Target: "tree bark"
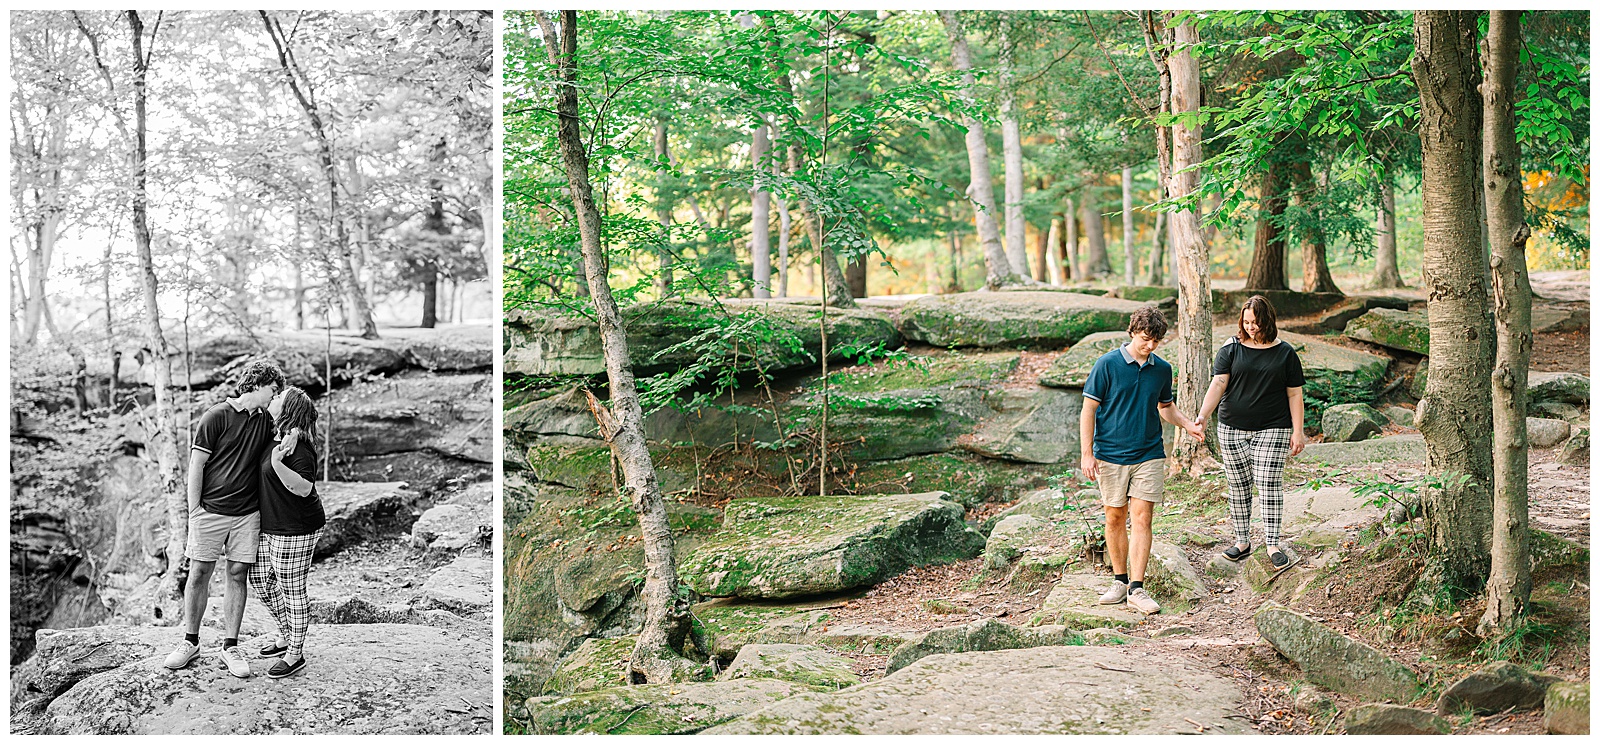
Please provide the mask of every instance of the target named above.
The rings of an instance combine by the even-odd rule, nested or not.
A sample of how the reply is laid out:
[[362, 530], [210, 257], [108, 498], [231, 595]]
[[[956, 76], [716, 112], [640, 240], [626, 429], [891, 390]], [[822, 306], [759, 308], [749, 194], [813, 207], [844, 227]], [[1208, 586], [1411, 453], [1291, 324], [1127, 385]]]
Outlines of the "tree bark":
[[[966, 130], [965, 141], [968, 154], [970, 179], [967, 193], [974, 205], [974, 219], [979, 239], [982, 245], [987, 269], [985, 287], [992, 290], [1021, 283], [1021, 278], [1013, 269], [1000, 238], [987, 143], [981, 121], [970, 115], [963, 115], [962, 123]], [[972, 70], [971, 56], [964, 30], [955, 10], [941, 10], [939, 13], [951, 42], [953, 65], [961, 74], [964, 94], [971, 96], [977, 80]]]
[[[752, 291], [755, 298], [771, 298], [770, 212], [771, 208], [771, 193], [757, 185], [752, 188], [752, 207], [750, 248], [752, 260]], [[768, 166], [770, 146], [767, 126], [764, 122], [755, 129], [751, 152], [753, 170], [758, 183], [761, 175]]]
[[[434, 142], [430, 152], [430, 159], [436, 167], [429, 183], [430, 202], [424, 224], [425, 229], [443, 238], [449, 235], [449, 228], [445, 219], [443, 201], [443, 182], [439, 175], [442, 170], [447, 150], [447, 141], [442, 137]], [[439, 274], [437, 257], [429, 256], [424, 262], [422, 285], [423, 293], [422, 328], [434, 328], [438, 321], [438, 296]]]
[[[1296, 160], [1292, 167], [1295, 183], [1295, 195], [1300, 207], [1313, 215], [1314, 226], [1301, 237], [1302, 261], [1302, 292], [1321, 292], [1342, 293], [1333, 281], [1326, 259], [1326, 239], [1324, 231], [1320, 228], [1321, 216], [1316, 197], [1319, 186], [1311, 171], [1309, 160]], [[1305, 145], [1301, 142], [1302, 152]]]
[[1084, 281], [1084, 271], [1079, 256], [1079, 248], [1077, 215], [1074, 198], [1067, 197], [1063, 216], [1065, 221], [1064, 248], [1065, 259], [1062, 264], [1069, 280], [1078, 281]]
[[1041, 283], [1050, 283], [1051, 277], [1050, 265], [1051, 261], [1050, 253], [1051, 240], [1050, 229], [1053, 225], [1044, 230], [1035, 230], [1035, 252], [1033, 264], [1034, 280]]
[[654, 156], [660, 169], [656, 185], [656, 205], [657, 221], [660, 226], [662, 244], [658, 249], [658, 264], [654, 284], [659, 296], [665, 298], [673, 294], [674, 257], [671, 251], [672, 202], [669, 170], [670, 162], [667, 140], [667, 124], [665, 119], [657, 119], [653, 135]]
[[646, 574], [641, 595], [645, 605], [645, 623], [630, 658], [630, 681], [656, 683], [678, 680], [693, 664], [680, 655], [691, 632], [687, 596], [680, 594], [673, 554], [673, 538], [655, 470], [645, 440], [643, 420], [621, 316], [609, 285], [607, 260], [601, 244], [601, 219], [591, 191], [588, 156], [581, 138], [578, 95], [576, 11], [562, 11], [558, 30], [541, 10], [534, 13], [561, 84], [557, 87], [558, 141], [578, 221], [586, 274], [601, 338], [610, 392], [610, 408], [590, 396], [590, 405], [623, 475], [621, 490], [637, 513], [642, 533]]
[[1491, 392], [1494, 433], [1493, 466], [1493, 509], [1490, 571], [1486, 584], [1486, 608], [1477, 628], [1480, 636], [1507, 631], [1520, 623], [1528, 605], [1531, 588], [1531, 569], [1528, 543], [1527, 438], [1526, 430], [1528, 369], [1531, 351], [1531, 290], [1524, 250], [1530, 231], [1524, 217], [1519, 145], [1516, 138], [1514, 112], [1523, 89], [1516, 84], [1520, 49], [1520, 11], [1490, 11], [1485, 69], [1483, 142], [1485, 203], [1492, 254], [1490, 261], [1496, 337], [1496, 359]]
[[1372, 287], [1384, 289], [1406, 287], [1398, 269], [1397, 252], [1397, 228], [1395, 220], [1395, 207], [1393, 177], [1386, 172], [1380, 184], [1381, 198], [1376, 230], [1375, 269]]
[[1166, 226], [1166, 217], [1164, 212], [1157, 212], [1153, 231], [1151, 253], [1148, 280], [1148, 284], [1152, 286], [1161, 286], [1164, 281], [1164, 253]]
[[1252, 264], [1244, 289], [1251, 290], [1288, 290], [1285, 274], [1286, 256], [1284, 234], [1279, 225], [1287, 206], [1284, 184], [1283, 164], [1275, 160], [1270, 163], [1260, 186], [1259, 211], [1256, 223]]
[[354, 318], [363, 339], [378, 339], [378, 333], [352, 257], [351, 243], [340, 205], [340, 185], [330, 140], [325, 129], [321, 113], [308, 97], [308, 91], [303, 89], [296, 65], [291, 61], [287, 47], [288, 41], [281, 28], [266, 11], [258, 11], [276, 51], [281, 70], [294, 96], [308, 118], [318, 149], [318, 158], [326, 180], [330, 219], [334, 227], [339, 260], [336, 265], [340, 271]]
[[[1195, 418], [1210, 380], [1212, 321], [1208, 247], [1203, 240], [1196, 211], [1192, 208], [1171, 213], [1169, 220], [1175, 263], [1175, 271], [1179, 278], [1176, 400], [1178, 409], [1191, 419]], [[1198, 64], [1189, 49], [1200, 42], [1192, 22], [1185, 22], [1175, 29], [1175, 40], [1179, 48], [1168, 57], [1173, 87], [1172, 109], [1178, 115], [1197, 111], [1200, 104], [1200, 86]], [[1170, 192], [1176, 200], [1192, 194], [1198, 183], [1198, 174], [1188, 168], [1202, 162], [1200, 127], [1177, 124], [1172, 127], [1173, 155]], [[1189, 437], [1177, 436], [1173, 451], [1176, 469], [1191, 471], [1204, 445]]]
[[1429, 587], [1468, 594], [1480, 590], [1488, 573], [1492, 508], [1489, 491], [1492, 475], [1491, 439], [1484, 435], [1494, 430], [1490, 402], [1492, 354], [1479, 210], [1482, 181], [1480, 162], [1482, 103], [1477, 89], [1476, 11], [1416, 11], [1416, 50], [1411, 67], [1420, 95], [1424, 245], [1423, 266], [1429, 296], [1430, 368], [1425, 395], [1417, 408], [1416, 424], [1426, 440], [1428, 474], [1433, 477], [1451, 477], [1443, 488], [1425, 490], [1421, 504], [1431, 555], [1424, 576]]
[[1086, 257], [1083, 263], [1083, 277], [1103, 278], [1112, 274], [1106, 242], [1104, 221], [1099, 204], [1095, 198], [1094, 187], [1090, 186], [1083, 189], [1083, 197], [1080, 203], [1080, 220], [1085, 241], [1087, 245]]
[[1134, 228], [1132, 186], [1133, 176], [1131, 167], [1124, 167], [1121, 172], [1122, 200], [1122, 224], [1124, 259], [1124, 285], [1133, 286], [1137, 281], [1137, 255], [1134, 249]]
[[1046, 239], [1046, 264], [1048, 271], [1047, 281], [1052, 285], [1060, 286], [1066, 283], [1062, 264], [1064, 251], [1063, 246], [1063, 222], [1061, 216], [1057, 215], [1051, 218]]
[[1001, 111], [1002, 136], [1005, 188], [1005, 232], [1006, 254], [1012, 271], [1022, 277], [1030, 276], [1025, 244], [1025, 223], [1023, 207], [1025, 190], [1020, 127], [1020, 113], [1017, 106], [1014, 75], [1014, 49], [1010, 39], [1010, 14], [1001, 10], [1000, 17]]

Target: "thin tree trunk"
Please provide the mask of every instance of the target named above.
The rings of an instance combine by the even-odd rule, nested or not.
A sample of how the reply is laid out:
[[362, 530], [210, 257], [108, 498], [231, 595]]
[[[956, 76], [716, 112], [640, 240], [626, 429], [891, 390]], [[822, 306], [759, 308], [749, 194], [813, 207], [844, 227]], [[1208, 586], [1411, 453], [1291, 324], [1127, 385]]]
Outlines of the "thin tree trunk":
[[961, 242], [959, 233], [952, 229], [948, 234], [950, 270], [946, 291], [951, 294], [963, 292], [960, 280], [961, 258]]
[[1493, 473], [1494, 481], [1490, 572], [1486, 584], [1486, 607], [1477, 629], [1481, 637], [1517, 626], [1526, 612], [1532, 584], [1528, 541], [1527, 388], [1531, 343], [1531, 291], [1524, 250], [1530, 231], [1524, 217], [1519, 145], [1516, 138], [1514, 111], [1523, 90], [1517, 83], [1521, 11], [1490, 11], [1485, 68], [1483, 145], [1487, 218], [1493, 254], [1490, 261], [1496, 336], [1496, 358], [1491, 395], [1494, 427]]
[[1035, 252], [1033, 264], [1034, 279], [1042, 284], [1050, 282], [1051, 276], [1050, 265], [1051, 261], [1050, 252], [1051, 238], [1048, 226], [1046, 230], [1035, 230]]
[[[986, 273], [985, 287], [991, 290], [1020, 283], [1020, 277], [1013, 269], [1000, 238], [987, 143], [981, 121], [967, 114], [961, 123], [966, 129], [965, 140], [969, 163], [969, 184], [967, 193], [974, 205], [974, 221], [985, 257]], [[976, 85], [969, 49], [964, 31], [956, 11], [943, 9], [939, 13], [951, 42], [953, 65], [961, 74], [964, 94], [971, 96]]]
[[1058, 286], [1065, 284], [1065, 275], [1062, 264], [1064, 256], [1063, 245], [1063, 219], [1058, 215], [1051, 218], [1045, 244], [1047, 261], [1045, 262], [1048, 270], [1048, 280], [1051, 285]]
[[1134, 249], [1134, 222], [1132, 188], [1132, 167], [1124, 167], [1121, 172], [1122, 200], [1122, 232], [1124, 256], [1124, 284], [1131, 286], [1137, 283], [1137, 255]]
[[1080, 203], [1080, 220], [1087, 250], [1083, 265], [1084, 277], [1104, 278], [1112, 273], [1106, 244], [1104, 220], [1098, 203], [1095, 198], [1094, 187], [1090, 186], [1083, 189], [1083, 197]]
[[105, 325], [107, 348], [110, 359], [110, 373], [107, 383], [107, 407], [116, 410], [116, 395], [119, 382], [121, 355], [121, 351], [117, 348], [114, 323], [113, 297], [110, 283], [114, 241], [108, 240], [104, 254], [104, 267], [102, 275], [102, 290], [105, 307]]
[[330, 219], [335, 229], [336, 247], [340, 256], [337, 267], [341, 273], [354, 318], [363, 339], [378, 339], [378, 333], [355, 266], [347, 227], [341, 213], [339, 194], [341, 190], [330, 139], [327, 134], [318, 108], [309, 100], [296, 73], [297, 65], [292, 64], [287, 47], [288, 41], [279, 25], [264, 11], [258, 11], [276, 51], [280, 67], [291, 90], [308, 119], [318, 147], [318, 156], [322, 171], [326, 179]]
[[1398, 269], [1394, 192], [1393, 175], [1386, 172], [1380, 184], [1381, 199], [1377, 222], [1375, 255], [1376, 263], [1372, 287], [1384, 289], [1406, 287]]
[[1148, 280], [1148, 284], [1152, 286], [1163, 286], [1165, 276], [1164, 267], [1165, 259], [1164, 254], [1166, 226], [1166, 213], [1157, 211], [1153, 233]]
[[[808, 236], [814, 250], [818, 252], [825, 287], [821, 288], [828, 304], [833, 307], [854, 308], [856, 304], [834, 254], [826, 245], [824, 231], [820, 217], [811, 206], [809, 200], [801, 199], [797, 205], [802, 225]], [[787, 149], [787, 169], [792, 176], [803, 171], [804, 161], [802, 145], [798, 142], [791, 142]], [[796, 94], [789, 71], [781, 68], [781, 62], [774, 63], [780, 65], [779, 86], [792, 100]]]
[[171, 389], [170, 358], [162, 329], [158, 300], [158, 283], [153, 264], [151, 233], [148, 220], [147, 151], [147, 78], [149, 58], [144, 49], [144, 25], [137, 11], [125, 11], [131, 34], [134, 102], [134, 121], [131, 160], [132, 177], [131, 214], [145, 323], [146, 343], [152, 355], [156, 430], [150, 441], [157, 460], [157, 483], [166, 503], [167, 519], [166, 567], [160, 582], [159, 597], [171, 601], [181, 597], [184, 582], [180, 570], [186, 540], [189, 508], [179, 472], [178, 455], [180, 451], [174, 420], [175, 409]]
[[[439, 176], [447, 153], [447, 141], [441, 136], [430, 149], [430, 160], [435, 166], [434, 173], [429, 182], [430, 201], [423, 228], [441, 237], [448, 236], [450, 231], [445, 219], [443, 203], [443, 182]], [[431, 255], [424, 262], [422, 285], [423, 292], [422, 328], [434, 328], [438, 321], [438, 296], [439, 274], [437, 259]]]
[[[752, 208], [750, 249], [752, 260], [752, 291], [755, 298], [771, 298], [771, 267], [770, 230], [771, 192], [754, 185], [752, 189]], [[764, 122], [754, 130], [751, 154], [753, 171], [757, 181], [768, 165], [770, 146], [767, 127]]]
[[[1171, 213], [1170, 222], [1176, 272], [1179, 276], [1177, 377], [1176, 396], [1178, 409], [1191, 420], [1196, 416], [1210, 379], [1209, 370], [1212, 345], [1212, 320], [1208, 249], [1201, 234], [1198, 216], [1193, 208]], [[1184, 22], [1175, 29], [1175, 38], [1178, 48], [1168, 59], [1173, 83], [1172, 108], [1175, 116], [1197, 111], [1201, 102], [1198, 65], [1190, 49], [1200, 41], [1192, 22]], [[1200, 127], [1177, 124], [1173, 128], [1172, 195], [1179, 199], [1191, 194], [1197, 186], [1199, 176], [1188, 168], [1202, 162]], [[1176, 469], [1191, 471], [1204, 445], [1188, 437], [1178, 436], [1173, 449]]]
[[1019, 276], [1030, 276], [1025, 245], [1025, 221], [1023, 207], [1025, 189], [1022, 154], [1022, 139], [1020, 131], [1020, 113], [1016, 100], [1013, 57], [1014, 49], [1009, 38], [1011, 19], [1009, 13], [1000, 11], [1001, 113], [1005, 206], [1004, 210], [1006, 254], [1012, 271]]
[[780, 229], [778, 243], [778, 297], [789, 297], [788, 277], [790, 236], [792, 229], [792, 221], [786, 200], [781, 199], [775, 199], [778, 210]]
[[1254, 250], [1251, 267], [1244, 290], [1289, 290], [1288, 284], [1284, 281], [1286, 256], [1284, 234], [1280, 227], [1280, 222], [1286, 210], [1287, 201], [1284, 189], [1284, 165], [1275, 159], [1268, 166], [1260, 186], [1259, 208], [1254, 237]]
[[667, 125], [665, 119], [658, 119], [655, 126], [653, 142], [657, 167], [662, 169], [657, 179], [656, 204], [657, 219], [661, 229], [661, 245], [658, 249], [658, 265], [655, 280], [655, 286], [659, 296], [663, 298], [673, 295], [673, 268], [674, 258], [671, 252], [672, 203], [669, 171], [665, 170], [671, 166], [667, 142]]
[[1079, 258], [1079, 249], [1077, 214], [1074, 199], [1068, 196], [1065, 200], [1065, 209], [1063, 214], [1065, 222], [1065, 258], [1063, 265], [1069, 280], [1076, 281], [1084, 281], [1084, 269]]
[[561, 11], [559, 32], [541, 10], [534, 13], [561, 83], [557, 88], [558, 141], [579, 226], [586, 273], [604, 352], [611, 403], [609, 409], [591, 396], [590, 405], [623, 475], [622, 491], [637, 513], [642, 533], [646, 575], [641, 595], [645, 605], [644, 625], [630, 659], [631, 681], [657, 683], [679, 679], [693, 665], [680, 654], [691, 631], [687, 597], [680, 595], [673, 554], [673, 537], [654, 467], [645, 440], [643, 420], [629, 354], [624, 326], [609, 285], [607, 260], [601, 244], [601, 224], [590, 186], [588, 156], [582, 141], [577, 90], [577, 11]]
[[[1172, 71], [1168, 62], [1175, 34], [1165, 23], [1165, 17], [1152, 10], [1142, 10], [1140, 14], [1141, 28], [1146, 44], [1146, 48], [1158, 77], [1158, 110], [1162, 113], [1171, 113], [1173, 92]], [[1172, 127], [1156, 125], [1154, 131], [1157, 159], [1159, 197], [1163, 200], [1169, 198], [1172, 179], [1171, 141]], [[1158, 213], [1156, 231], [1156, 246], [1157, 260], [1153, 266], [1153, 271], [1160, 271], [1163, 249], [1161, 242], [1171, 231], [1171, 219], [1164, 213]], [[1174, 255], [1174, 270], [1170, 276], [1171, 285], [1177, 287], [1181, 285]], [[1162, 221], [1165, 216], [1167, 225], [1163, 226]]]
[[1482, 181], [1480, 162], [1482, 103], [1478, 92], [1479, 70], [1476, 48], [1476, 11], [1418, 10], [1415, 19], [1416, 50], [1411, 68], [1420, 96], [1424, 243], [1423, 264], [1429, 299], [1430, 367], [1425, 395], [1417, 407], [1416, 426], [1425, 436], [1428, 474], [1448, 481], [1443, 488], [1424, 490], [1421, 502], [1430, 553], [1423, 589], [1444, 589], [1461, 594], [1481, 590], [1490, 568], [1492, 449], [1488, 434], [1494, 430], [1490, 397], [1493, 357], [1479, 212]]

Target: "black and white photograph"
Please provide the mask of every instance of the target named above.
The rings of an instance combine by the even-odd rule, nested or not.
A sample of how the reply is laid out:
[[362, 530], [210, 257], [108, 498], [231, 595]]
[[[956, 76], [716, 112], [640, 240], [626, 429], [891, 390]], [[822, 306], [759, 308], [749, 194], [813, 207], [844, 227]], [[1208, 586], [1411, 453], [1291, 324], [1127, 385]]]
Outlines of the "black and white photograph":
[[49, 11], [10, 13], [10, 732], [14, 734], [486, 734], [494, 731], [494, 331], [498, 319], [493, 127], [494, 17], [491, 11]]

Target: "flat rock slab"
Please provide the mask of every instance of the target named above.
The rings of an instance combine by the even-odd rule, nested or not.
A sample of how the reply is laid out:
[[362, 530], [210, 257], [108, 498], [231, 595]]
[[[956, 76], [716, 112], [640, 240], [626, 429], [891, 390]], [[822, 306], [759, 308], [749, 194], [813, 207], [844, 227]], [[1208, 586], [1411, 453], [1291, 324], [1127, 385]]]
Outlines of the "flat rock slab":
[[775, 603], [745, 602], [725, 598], [698, 604], [692, 607], [693, 614], [700, 622], [710, 654], [728, 661], [748, 644], [795, 644], [808, 643], [817, 639], [829, 619], [828, 610], [814, 605], [784, 605]]
[[1349, 322], [1344, 332], [1348, 337], [1415, 354], [1427, 355], [1429, 350], [1429, 322], [1426, 313], [1379, 308], [1375, 308]]
[[1418, 681], [1414, 672], [1370, 646], [1333, 631], [1315, 620], [1279, 605], [1269, 604], [1255, 614], [1256, 625], [1261, 636], [1282, 654], [1299, 666], [1309, 680], [1328, 689], [1366, 701], [1390, 701], [1408, 703], [1417, 695]]
[[986, 618], [963, 626], [942, 628], [920, 634], [894, 650], [887, 663], [886, 670], [890, 674], [908, 666], [918, 660], [931, 655], [1081, 644], [1083, 639], [1059, 624], [1029, 628], [1013, 626], [1000, 621]]
[[436, 571], [424, 582], [419, 603], [423, 609], [440, 609], [463, 615], [474, 615], [485, 614], [492, 610], [492, 563], [487, 559], [462, 556]]
[[1033, 291], [979, 292], [925, 296], [905, 305], [900, 314], [901, 329], [907, 339], [942, 347], [990, 347], [1023, 345], [1053, 349], [1075, 343], [1092, 333], [1125, 329], [1133, 313], [1140, 308], [1151, 304], [1071, 292]]
[[571, 694], [627, 685], [628, 661], [637, 642], [637, 635], [611, 638], [588, 638], [576, 649], [562, 659], [554, 671], [542, 686], [542, 693], [549, 695]]
[[[379, 624], [371, 625], [312, 625], [308, 633], [306, 673], [276, 681], [264, 677], [271, 660], [251, 660], [253, 678], [233, 678], [214, 657], [204, 656], [185, 670], [171, 671], [161, 665], [164, 652], [85, 678], [48, 706], [45, 730], [48, 734], [243, 735], [286, 733], [408, 734], [471, 734], [492, 732], [492, 645], [488, 638], [453, 633], [426, 626]], [[241, 640], [241, 646], [256, 646], [262, 639]]]
[[379, 340], [362, 339], [352, 331], [280, 331], [225, 335], [194, 345], [190, 365], [174, 359], [172, 384], [182, 387], [184, 370], [192, 370], [192, 385], [203, 387], [221, 382], [237, 360], [250, 355], [267, 355], [281, 367], [291, 385], [321, 387], [326, 368], [330, 361], [336, 380], [362, 379], [376, 373], [388, 373], [409, 367], [438, 371], [488, 370], [493, 364], [493, 327], [487, 323], [443, 325], [432, 329], [410, 328], [382, 328]]
[[915, 566], [947, 563], [977, 556], [982, 550], [985, 538], [963, 522], [964, 509], [942, 491], [918, 494], [770, 497], [735, 500], [725, 508], [723, 528], [681, 561], [678, 572], [693, 589], [705, 596], [779, 599], [836, 592], [877, 583]]
[[1311, 443], [1306, 446], [1300, 457], [1308, 461], [1332, 465], [1343, 465], [1392, 461], [1423, 461], [1426, 457], [1425, 441], [1420, 433], [1379, 437], [1351, 443]]
[[482, 464], [493, 462], [493, 376], [488, 373], [431, 373], [408, 371], [398, 375], [359, 380], [335, 390], [322, 405], [338, 412], [336, 425], [340, 457], [383, 456], [413, 457], [419, 450]]
[[490, 516], [493, 508], [491, 492], [490, 500], [464, 499], [460, 502], [435, 505], [424, 512], [412, 526], [412, 541], [414, 546], [424, 549], [431, 556], [448, 557], [459, 553], [467, 548], [486, 544], [494, 522]]
[[719, 680], [758, 679], [780, 679], [824, 690], [837, 690], [861, 683], [860, 676], [853, 671], [849, 659], [815, 645], [787, 644], [750, 644], [741, 648], [737, 656], [719, 676]]
[[1050, 624], [1060, 624], [1075, 628], [1137, 625], [1145, 619], [1144, 615], [1129, 608], [1126, 604], [1110, 605], [1099, 605], [1098, 598], [1111, 585], [1112, 579], [1098, 575], [1066, 574], [1053, 588], [1036, 615], [1042, 622]]
[[408, 505], [418, 497], [404, 482], [322, 482], [316, 484], [327, 520], [314, 553], [319, 558], [327, 556], [346, 546], [383, 535], [408, 532], [414, 520]]
[[524, 721], [532, 734], [558, 735], [569, 734], [692, 734], [750, 712], [777, 701], [814, 689], [781, 680], [763, 678], [704, 683], [655, 684], [607, 688], [574, 695], [530, 698], [524, 702], [520, 710], [507, 713]]
[[1590, 394], [1590, 381], [1588, 376], [1582, 374], [1569, 372], [1546, 372], [1534, 371], [1529, 373], [1528, 386], [1528, 397], [1530, 406], [1539, 402], [1559, 402], [1588, 407]]
[[830, 694], [809, 693], [787, 699], [710, 730], [705, 734], [966, 734], [1161, 734], [1196, 733], [1200, 722], [1207, 734], [1252, 734], [1251, 727], [1237, 716], [1243, 698], [1233, 682], [1167, 654], [1139, 649], [1082, 646], [1054, 647], [927, 656], [883, 679]]

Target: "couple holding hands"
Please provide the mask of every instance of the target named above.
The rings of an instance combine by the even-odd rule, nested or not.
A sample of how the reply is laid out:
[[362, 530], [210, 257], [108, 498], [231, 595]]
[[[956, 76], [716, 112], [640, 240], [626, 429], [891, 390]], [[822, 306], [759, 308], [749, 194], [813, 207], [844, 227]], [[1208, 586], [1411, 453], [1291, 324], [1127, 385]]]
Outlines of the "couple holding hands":
[[306, 392], [287, 383], [281, 370], [269, 361], [254, 361], [244, 368], [234, 396], [212, 407], [201, 416], [193, 439], [187, 482], [189, 514], [186, 549], [190, 568], [183, 602], [186, 637], [165, 660], [165, 667], [182, 670], [200, 656], [198, 631], [208, 602], [210, 580], [218, 562], [226, 558], [223, 645], [218, 655], [230, 674], [242, 678], [251, 676], [250, 664], [237, 645], [249, 587], [268, 608], [278, 627], [278, 636], [256, 651], [261, 658], [282, 656], [266, 671], [269, 678], [280, 678], [295, 674], [307, 665], [302, 650], [309, 622], [307, 576], [326, 517], [314, 483], [318, 460], [311, 442], [318, 412]]
[[1279, 548], [1283, 510], [1283, 470], [1287, 458], [1305, 447], [1302, 365], [1292, 345], [1278, 338], [1275, 313], [1267, 298], [1256, 294], [1243, 303], [1237, 335], [1228, 339], [1215, 355], [1213, 377], [1195, 421], [1188, 420], [1174, 405], [1172, 366], [1155, 354], [1169, 328], [1163, 315], [1151, 306], [1134, 313], [1128, 328], [1130, 342], [1098, 358], [1085, 384], [1080, 429], [1082, 474], [1097, 483], [1107, 517], [1106, 544], [1116, 581], [1098, 600], [1104, 605], [1124, 604], [1147, 615], [1161, 610], [1143, 585], [1152, 542], [1151, 525], [1154, 508], [1162, 503], [1166, 466], [1160, 423], [1164, 420], [1202, 441], [1208, 415], [1219, 411], [1218, 435], [1226, 474], [1235, 541], [1222, 555], [1237, 562], [1254, 552], [1249, 533], [1253, 486], [1259, 489], [1266, 550], [1275, 569], [1288, 567], [1291, 558]]

